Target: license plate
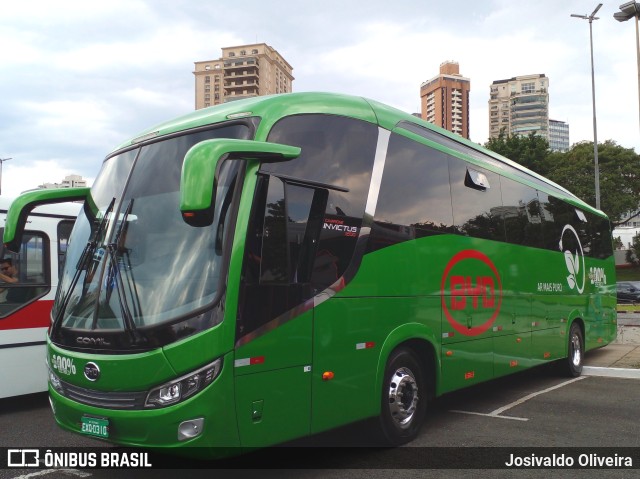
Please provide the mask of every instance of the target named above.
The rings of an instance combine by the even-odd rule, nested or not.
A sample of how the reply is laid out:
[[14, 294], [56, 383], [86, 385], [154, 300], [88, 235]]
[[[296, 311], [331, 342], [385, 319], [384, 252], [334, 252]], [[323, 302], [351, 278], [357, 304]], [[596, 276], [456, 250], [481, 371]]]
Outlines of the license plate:
[[105, 418], [100, 418], [85, 416], [81, 417], [81, 433], [92, 436], [103, 438], [109, 438], [109, 420]]

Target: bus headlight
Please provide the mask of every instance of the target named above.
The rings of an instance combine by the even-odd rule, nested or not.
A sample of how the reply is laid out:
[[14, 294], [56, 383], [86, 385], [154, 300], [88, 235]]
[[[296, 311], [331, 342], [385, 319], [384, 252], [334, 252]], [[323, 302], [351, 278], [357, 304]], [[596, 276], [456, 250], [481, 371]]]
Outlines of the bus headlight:
[[220, 358], [213, 362], [193, 372], [152, 389], [148, 394], [145, 403], [145, 407], [149, 408], [158, 407], [164, 407], [178, 403], [190, 397], [203, 389], [211, 383], [218, 375], [222, 368], [222, 359]]
[[47, 367], [49, 379], [49, 384], [52, 386], [54, 390], [60, 394], [63, 394], [63, 388], [60, 380], [58, 377], [52, 370], [47, 363]]

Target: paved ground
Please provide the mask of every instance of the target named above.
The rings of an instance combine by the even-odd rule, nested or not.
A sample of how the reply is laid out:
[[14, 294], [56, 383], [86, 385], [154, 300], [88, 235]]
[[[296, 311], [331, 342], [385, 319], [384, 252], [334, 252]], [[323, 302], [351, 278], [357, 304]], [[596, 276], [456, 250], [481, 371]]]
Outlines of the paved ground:
[[616, 341], [603, 348], [593, 351], [587, 353], [585, 357], [585, 366], [595, 367], [622, 368], [640, 369], [640, 314], [636, 313], [618, 313], [618, 333]]

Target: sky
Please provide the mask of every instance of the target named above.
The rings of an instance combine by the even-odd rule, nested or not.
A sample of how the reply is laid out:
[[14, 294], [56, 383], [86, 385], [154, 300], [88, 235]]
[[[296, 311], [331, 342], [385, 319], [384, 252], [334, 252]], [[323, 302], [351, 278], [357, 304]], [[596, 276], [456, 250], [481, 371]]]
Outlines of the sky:
[[[112, 0], [94, 3], [84, 0], [26, 0], [4, 3], [0, 15], [0, 159], [12, 158], [2, 163], [1, 195], [13, 196], [46, 182], [60, 182], [68, 174], [80, 174], [92, 184], [106, 155], [125, 140], [154, 125], [194, 110], [194, 62], [220, 58], [222, 47], [264, 42], [276, 49], [293, 67], [293, 91], [329, 91], [365, 96], [411, 113], [420, 111], [419, 85], [437, 75], [441, 62], [458, 61], [461, 75], [471, 79], [470, 108], [470, 137], [481, 145], [488, 140], [488, 102], [491, 82], [516, 76], [543, 73], [549, 78], [550, 118], [570, 123], [570, 143], [594, 140], [589, 25], [587, 20], [572, 18], [571, 14], [589, 15], [599, 3], [594, 0], [540, 0], [520, 3], [510, 0], [432, 0], [362, 1], [248, 0], [233, 2], [226, 0]], [[612, 18], [622, 0], [604, 3], [593, 23], [593, 40], [598, 142], [613, 140], [640, 153], [640, 133], [635, 28], [633, 20], [621, 23]]]

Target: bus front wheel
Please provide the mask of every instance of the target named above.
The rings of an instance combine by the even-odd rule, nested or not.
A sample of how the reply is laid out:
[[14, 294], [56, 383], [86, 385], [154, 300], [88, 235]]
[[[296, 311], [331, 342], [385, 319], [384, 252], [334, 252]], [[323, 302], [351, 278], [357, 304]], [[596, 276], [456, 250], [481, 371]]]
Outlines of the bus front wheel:
[[409, 442], [417, 437], [426, 415], [427, 397], [427, 388], [424, 373], [413, 351], [408, 348], [399, 348], [392, 353], [386, 366], [382, 391], [382, 397], [380, 422], [383, 439], [386, 444], [395, 446]]

